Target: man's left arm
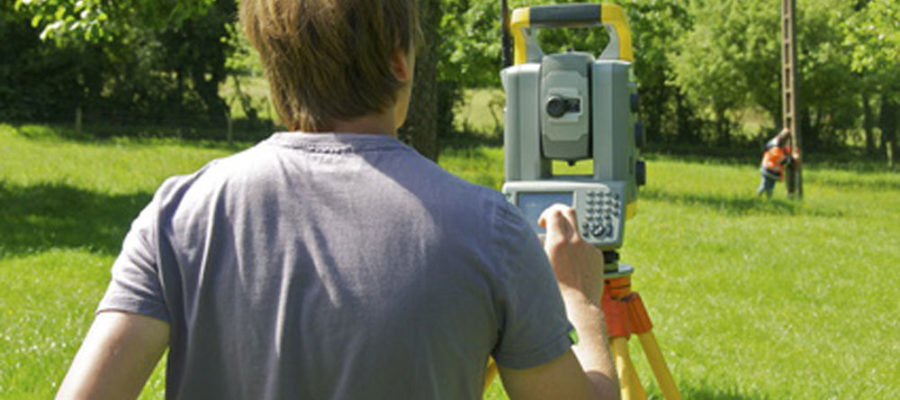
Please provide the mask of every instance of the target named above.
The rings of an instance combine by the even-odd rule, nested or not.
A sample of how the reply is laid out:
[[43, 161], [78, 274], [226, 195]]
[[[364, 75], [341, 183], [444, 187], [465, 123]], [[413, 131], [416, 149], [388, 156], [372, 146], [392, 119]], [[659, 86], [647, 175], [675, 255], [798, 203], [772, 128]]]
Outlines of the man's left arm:
[[169, 343], [170, 326], [165, 322], [158, 319], [138, 314], [116, 311], [104, 311], [98, 313], [57, 394], [56, 399], [132, 399], [137, 398], [150, 374], [151, 374]]

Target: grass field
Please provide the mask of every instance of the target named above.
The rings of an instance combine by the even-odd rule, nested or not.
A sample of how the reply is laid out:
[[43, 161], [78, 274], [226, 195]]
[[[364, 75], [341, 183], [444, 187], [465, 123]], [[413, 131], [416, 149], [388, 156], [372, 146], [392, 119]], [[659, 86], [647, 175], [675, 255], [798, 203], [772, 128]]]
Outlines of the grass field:
[[[742, 164], [708, 163], [650, 156], [648, 185], [642, 190], [638, 216], [628, 223], [623, 261], [636, 267], [635, 282], [656, 324], [655, 331], [682, 394], [689, 399], [900, 399], [900, 337], [897, 318], [900, 308], [900, 173], [858, 172], [809, 167], [805, 173], [806, 198], [802, 204], [785, 200], [781, 184], [771, 202], [753, 197], [759, 179], [754, 159]], [[130, 222], [166, 176], [193, 171], [211, 159], [229, 154], [241, 148], [170, 140], [114, 139], [99, 141], [65, 139], [71, 135], [49, 127], [0, 125], [0, 282], [5, 288], [0, 294], [0, 399], [46, 399], [54, 392], [91, 321], [92, 312], [107, 283], [109, 269]], [[473, 182], [496, 188], [502, 183], [502, 149], [475, 145], [444, 150], [441, 165]], [[162, 398], [163, 378], [159, 367], [141, 397]], [[632, 351], [644, 383], [650, 383], [649, 370], [635, 342]], [[487, 397], [505, 398], [497, 384]], [[659, 398], [658, 390], [650, 384], [650, 393]]]

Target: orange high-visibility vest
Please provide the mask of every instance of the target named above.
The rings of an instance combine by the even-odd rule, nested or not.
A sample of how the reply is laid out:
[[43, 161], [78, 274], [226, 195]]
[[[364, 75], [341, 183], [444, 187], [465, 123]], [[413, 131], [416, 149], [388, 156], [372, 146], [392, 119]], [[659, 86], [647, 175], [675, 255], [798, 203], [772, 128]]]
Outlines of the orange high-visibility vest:
[[766, 151], [763, 156], [762, 167], [773, 174], [777, 174], [778, 179], [781, 180], [783, 176], [784, 166], [791, 151], [790, 147], [784, 149], [778, 146], [774, 146]]

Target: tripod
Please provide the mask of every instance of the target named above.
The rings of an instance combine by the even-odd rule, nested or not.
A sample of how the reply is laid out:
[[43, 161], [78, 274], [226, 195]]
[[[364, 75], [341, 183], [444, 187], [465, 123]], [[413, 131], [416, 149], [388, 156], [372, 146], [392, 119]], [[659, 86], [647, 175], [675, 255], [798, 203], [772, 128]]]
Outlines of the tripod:
[[[604, 289], [600, 307], [604, 311], [612, 355], [614, 359], [620, 383], [621, 400], [646, 400], [647, 396], [633, 365], [628, 348], [628, 341], [632, 333], [637, 335], [664, 397], [668, 400], [681, 400], [681, 397], [661, 352], [655, 337], [652, 332], [652, 324], [642, 301], [638, 293], [631, 291], [631, 276], [634, 270], [631, 266], [617, 263], [618, 254], [614, 252], [605, 252], [607, 262], [604, 274]], [[487, 391], [498, 372], [494, 359], [489, 358], [486, 370], [484, 391]]]
[[605, 315], [611, 349], [620, 382], [621, 398], [625, 400], [645, 400], [647, 396], [633, 365], [628, 348], [628, 341], [632, 333], [637, 335], [664, 397], [668, 400], [682, 400], [680, 395], [664, 359], [652, 330], [652, 324], [642, 301], [638, 293], [631, 291], [631, 277], [634, 270], [630, 265], [612, 263], [606, 267], [615, 266], [615, 270], [607, 269], [605, 273], [604, 290], [601, 306]]

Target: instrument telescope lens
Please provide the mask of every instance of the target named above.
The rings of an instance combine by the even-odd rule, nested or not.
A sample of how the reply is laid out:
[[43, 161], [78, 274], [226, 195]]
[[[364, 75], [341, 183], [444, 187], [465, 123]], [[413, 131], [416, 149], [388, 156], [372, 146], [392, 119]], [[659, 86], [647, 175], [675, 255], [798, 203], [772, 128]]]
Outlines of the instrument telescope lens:
[[563, 116], [568, 110], [568, 102], [564, 99], [558, 96], [551, 96], [547, 103], [546, 110], [548, 115], [554, 118], [559, 118]]

